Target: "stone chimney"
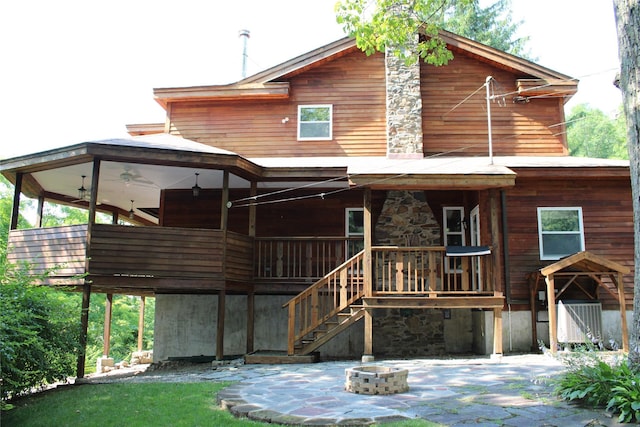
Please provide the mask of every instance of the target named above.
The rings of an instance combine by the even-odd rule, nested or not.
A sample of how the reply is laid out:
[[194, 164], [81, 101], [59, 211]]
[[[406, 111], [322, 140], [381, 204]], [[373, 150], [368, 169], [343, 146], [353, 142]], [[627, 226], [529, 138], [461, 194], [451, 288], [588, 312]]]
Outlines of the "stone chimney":
[[[386, 107], [387, 129], [387, 158], [423, 158], [422, 115], [422, 104], [420, 82], [420, 60], [411, 65], [406, 65], [405, 60], [396, 56], [392, 49], [386, 49], [385, 57], [386, 63]], [[414, 43], [417, 43], [417, 35]]]

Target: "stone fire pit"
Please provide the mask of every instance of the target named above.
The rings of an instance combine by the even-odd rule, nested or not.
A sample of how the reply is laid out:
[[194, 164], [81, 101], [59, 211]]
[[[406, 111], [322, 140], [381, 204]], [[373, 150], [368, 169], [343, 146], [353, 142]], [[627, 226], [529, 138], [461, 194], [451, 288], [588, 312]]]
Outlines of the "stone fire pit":
[[405, 392], [409, 390], [407, 382], [408, 370], [404, 369], [390, 367], [376, 366], [360, 366], [362, 367], [348, 368], [345, 371], [346, 378], [345, 385], [345, 390], [356, 394], [385, 395]]

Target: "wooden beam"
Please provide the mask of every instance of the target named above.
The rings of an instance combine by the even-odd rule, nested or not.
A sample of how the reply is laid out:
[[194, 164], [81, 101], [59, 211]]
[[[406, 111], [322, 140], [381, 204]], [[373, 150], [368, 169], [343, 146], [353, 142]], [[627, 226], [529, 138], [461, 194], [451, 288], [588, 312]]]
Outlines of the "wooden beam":
[[547, 285], [548, 314], [549, 320], [549, 326], [550, 348], [551, 353], [554, 354], [557, 352], [558, 341], [557, 340], [557, 316], [556, 309], [555, 292], [554, 275], [545, 276], [545, 281]]
[[411, 297], [393, 296], [385, 297], [381, 296], [363, 297], [363, 305], [369, 309], [379, 308], [414, 309], [437, 308], [442, 309], [447, 308], [451, 309], [462, 308], [486, 308], [491, 309], [504, 307], [504, 297], [498, 293], [498, 295], [492, 296], [462, 297]]
[[[77, 364], [77, 378], [84, 378], [86, 356], [87, 334], [88, 329], [91, 286], [91, 281], [87, 275], [84, 280], [83, 291], [81, 318], [80, 349]], [[89, 216], [87, 228], [87, 233], [85, 263], [85, 273], [89, 273], [89, 261], [91, 258], [91, 238], [93, 226], [95, 222], [97, 201], [98, 187], [100, 168], [100, 158], [94, 158], [93, 163], [92, 176], [91, 193], [89, 207]]]
[[[626, 314], [626, 305], [624, 288], [623, 275], [622, 273], [617, 273], [617, 278], [618, 296], [619, 300], [621, 316], [621, 323], [623, 347], [623, 351], [628, 353], [630, 349], [629, 344], [629, 338], [627, 321]], [[612, 274], [612, 278], [615, 283], [615, 279]]]
[[104, 323], [103, 332], [103, 357], [109, 357], [110, 345], [111, 324], [112, 318], [112, 308], [113, 294], [109, 293], [106, 294]]
[[494, 308], [493, 313], [494, 311], [494, 326], [493, 330], [494, 334], [493, 353], [495, 355], [503, 355], [502, 323], [503, 325], [502, 318], [502, 307], [499, 308]]
[[246, 353], [252, 353], [254, 350], [255, 323], [255, 292], [251, 291], [247, 293], [247, 332]]
[[138, 324], [138, 338], [137, 349], [140, 353], [143, 349], [144, 327], [144, 323], [145, 309], [146, 301], [144, 296], [141, 296], [140, 299], [139, 315]]
[[223, 360], [224, 356], [224, 340], [225, 318], [225, 308], [226, 292], [222, 289], [218, 294], [217, 321], [216, 346], [216, 360]]
[[[363, 215], [364, 237], [364, 263], [363, 267], [364, 281], [364, 296], [371, 296], [373, 292], [372, 286], [372, 235], [373, 231], [372, 224], [372, 204], [371, 189], [367, 187], [364, 191], [363, 201], [364, 209]], [[366, 315], [365, 317], [365, 324], [366, 322]]]
[[372, 311], [366, 308], [364, 315], [364, 356], [373, 356], [373, 326]]
[[38, 203], [36, 213], [36, 222], [35, 226], [39, 228], [41, 228], [43, 223], [43, 216], [44, 202], [45, 200], [44, 195], [40, 194], [38, 197]]
[[19, 212], [20, 198], [22, 186], [23, 174], [20, 172], [16, 172], [16, 180], [14, 188], [14, 194], [13, 201], [11, 218], [10, 223], [10, 230], [16, 230], [18, 225]]
[[250, 192], [249, 217], [249, 227], [248, 234], [251, 238], [256, 236], [256, 217], [257, 207], [254, 199], [257, 195], [257, 181], [251, 181]]

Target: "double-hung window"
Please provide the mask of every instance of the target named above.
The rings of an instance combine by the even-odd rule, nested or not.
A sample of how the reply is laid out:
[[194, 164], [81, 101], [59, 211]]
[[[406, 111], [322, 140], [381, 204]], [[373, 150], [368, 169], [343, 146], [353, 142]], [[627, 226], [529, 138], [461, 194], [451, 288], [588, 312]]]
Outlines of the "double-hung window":
[[332, 140], [332, 105], [298, 105], [298, 140]]
[[540, 260], [557, 260], [564, 257], [585, 250], [582, 210], [580, 207], [540, 207], [537, 209], [538, 215], [538, 224]]

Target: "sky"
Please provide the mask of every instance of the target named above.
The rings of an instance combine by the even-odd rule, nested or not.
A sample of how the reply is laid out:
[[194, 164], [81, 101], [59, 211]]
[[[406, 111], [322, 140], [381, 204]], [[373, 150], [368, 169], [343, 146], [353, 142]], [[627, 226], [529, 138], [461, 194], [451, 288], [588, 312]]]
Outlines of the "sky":
[[[231, 1], [197, 0], [121, 0], [99, 1], [77, 0], [22, 0], [1, 2], [0, 9], [0, 158], [6, 158], [94, 140], [127, 136], [125, 124], [164, 123], [165, 112], [153, 99], [153, 88], [227, 84], [241, 79], [242, 41], [238, 36], [240, 30], [249, 29], [247, 76], [342, 38], [344, 34], [335, 20], [334, 0], [235, 0]], [[577, 103], [587, 103], [612, 115], [622, 100], [612, 82], [619, 64], [612, 0], [512, 0], [513, 20], [522, 22], [518, 35], [529, 36], [529, 51], [539, 64], [580, 80], [578, 93], [567, 105], [567, 111]]]

